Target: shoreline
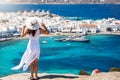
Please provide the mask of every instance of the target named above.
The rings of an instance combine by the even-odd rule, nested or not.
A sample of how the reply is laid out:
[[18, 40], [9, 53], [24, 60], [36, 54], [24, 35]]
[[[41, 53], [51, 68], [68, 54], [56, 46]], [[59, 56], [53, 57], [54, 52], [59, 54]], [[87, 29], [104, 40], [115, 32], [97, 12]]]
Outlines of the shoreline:
[[[46, 34], [48, 35], [44, 34], [41, 34], [40, 37], [47, 37], [60, 36], [75, 36], [77, 34], [75, 33], [53, 33], [51, 34]], [[90, 34], [87, 35], [120, 35], [120, 32], [114, 32], [116, 33], [112, 32], [100, 32], [102, 33]], [[4, 41], [1, 40], [0, 42], [11, 41], [11, 40], [15, 40], [28, 39], [28, 36], [24, 36], [26, 37], [21, 37], [13, 38], [9, 40], [2, 40]], [[80, 34], [81, 36], [81, 33]], [[2, 38], [1, 37], [1, 39], [2, 39]]]
[[[39, 76], [41, 80], [120, 80], [120, 72], [102, 72], [91, 76], [85, 75], [81, 75], [67, 74], [58, 74], [50, 73], [52, 74], [44, 73], [39, 73], [38, 76]], [[19, 74], [14, 74], [6, 76], [0, 78], [0, 80], [19, 80], [17, 79], [22, 80], [29, 80], [30, 76], [30, 73], [17, 73]]]

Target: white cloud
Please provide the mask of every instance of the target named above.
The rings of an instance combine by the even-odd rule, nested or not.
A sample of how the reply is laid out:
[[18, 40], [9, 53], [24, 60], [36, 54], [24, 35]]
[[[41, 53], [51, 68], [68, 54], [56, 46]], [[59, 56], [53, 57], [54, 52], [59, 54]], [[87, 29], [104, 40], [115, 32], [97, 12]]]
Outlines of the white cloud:
[[7, 2], [11, 2], [11, 0], [6, 0]]
[[6, 3], [11, 2], [11, 0], [0, 0], [0, 3]]

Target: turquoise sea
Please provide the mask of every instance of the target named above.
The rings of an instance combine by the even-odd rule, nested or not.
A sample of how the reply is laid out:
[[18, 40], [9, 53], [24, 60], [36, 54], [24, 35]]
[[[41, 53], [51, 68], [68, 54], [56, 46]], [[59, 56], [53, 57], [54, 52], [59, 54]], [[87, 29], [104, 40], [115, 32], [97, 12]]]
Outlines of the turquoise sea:
[[[90, 42], [89, 43], [77, 42], [58, 42], [53, 39], [59, 38], [64, 36], [48, 37], [44, 37], [40, 38], [41, 52], [39, 63], [39, 72], [42, 73], [59, 73], [59, 74], [63, 73], [67, 73], [78, 74], [80, 70], [85, 70], [89, 72], [90, 73], [93, 69], [97, 68], [98, 69], [102, 72], [107, 71], [112, 67], [120, 67], [120, 36], [118, 35], [90, 35], [86, 36], [90, 39]], [[13, 74], [22, 72], [22, 70], [15, 71], [11, 71], [10, 68], [17, 65], [19, 62], [27, 46], [28, 40], [29, 39], [24, 39], [20, 40], [15, 40], [3, 42], [0, 42], [0, 77], [3, 76], [10, 74]], [[42, 44], [41, 42], [45, 40], [46, 42], [47, 40], [47, 44]], [[30, 70], [26, 71], [29, 72], [29, 71]]]

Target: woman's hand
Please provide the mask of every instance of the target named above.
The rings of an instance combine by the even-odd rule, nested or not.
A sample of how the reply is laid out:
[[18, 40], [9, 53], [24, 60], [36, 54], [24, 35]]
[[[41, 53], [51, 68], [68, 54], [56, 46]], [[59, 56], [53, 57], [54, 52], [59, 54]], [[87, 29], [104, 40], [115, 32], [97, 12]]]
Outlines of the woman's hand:
[[42, 21], [41, 26], [45, 27], [45, 25]]

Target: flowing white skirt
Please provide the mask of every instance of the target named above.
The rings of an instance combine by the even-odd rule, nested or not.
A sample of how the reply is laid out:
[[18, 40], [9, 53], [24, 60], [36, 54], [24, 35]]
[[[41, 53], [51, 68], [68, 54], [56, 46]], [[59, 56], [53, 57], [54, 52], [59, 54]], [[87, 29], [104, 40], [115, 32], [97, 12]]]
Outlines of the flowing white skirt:
[[23, 71], [26, 71], [31, 63], [37, 58], [38, 60], [40, 55], [40, 50], [39, 41], [32, 41], [30, 39], [26, 50], [22, 57], [19, 65], [12, 68], [12, 70], [17, 70], [23, 68]]

